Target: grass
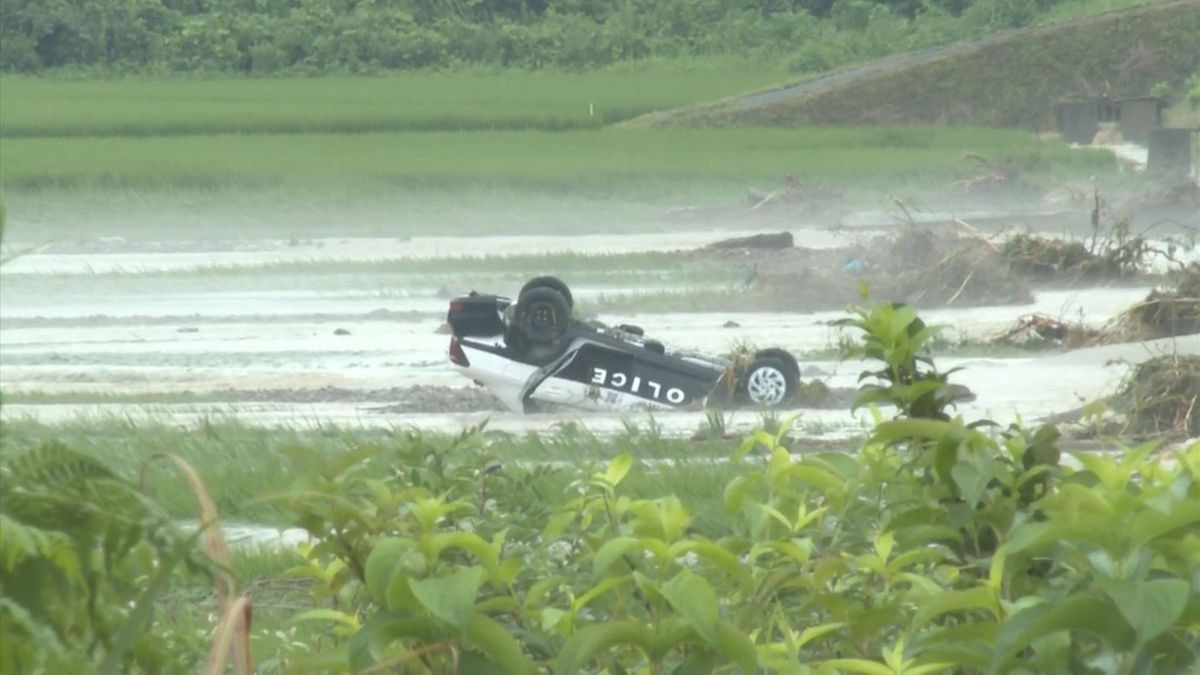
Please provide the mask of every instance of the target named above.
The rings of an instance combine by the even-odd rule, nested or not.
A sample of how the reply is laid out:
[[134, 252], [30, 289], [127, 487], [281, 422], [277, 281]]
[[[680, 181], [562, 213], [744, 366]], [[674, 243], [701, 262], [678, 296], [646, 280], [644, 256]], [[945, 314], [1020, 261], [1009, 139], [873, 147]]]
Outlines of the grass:
[[1109, 153], [1072, 151], [1059, 142], [1041, 141], [1024, 132], [959, 128], [833, 129], [667, 130], [650, 133], [606, 130], [553, 133], [535, 132], [313, 134], [252, 136], [231, 135], [135, 138], [6, 139], [0, 161], [0, 184], [11, 190], [75, 189], [92, 187], [141, 190], [214, 189], [247, 186], [311, 189], [331, 185], [356, 186], [360, 189], [488, 187], [569, 193], [663, 195], [684, 186], [746, 185], [748, 181], [776, 181], [787, 173], [805, 180], [864, 185], [911, 185], [926, 181], [943, 181], [966, 172], [963, 151], [1011, 158], [1022, 166], [1053, 168], [1083, 175], [1113, 165]]
[[1039, 13], [1035, 21], [1036, 24], [1047, 24], [1089, 16], [1105, 12], [1120, 10], [1138, 6], [1163, 2], [1165, 0], [1074, 0], [1070, 2], [1061, 2]]
[[[143, 462], [154, 453], [165, 451], [176, 453], [192, 464], [204, 479], [225, 521], [282, 525], [279, 508], [259, 498], [285, 487], [298, 477], [298, 467], [280, 453], [285, 447], [301, 445], [331, 457], [362, 444], [374, 443], [399, 449], [408, 443], [402, 430], [342, 429], [328, 426], [309, 430], [264, 429], [246, 426], [233, 421], [213, 421], [191, 431], [166, 424], [138, 424], [116, 417], [76, 421], [52, 426], [28, 420], [5, 420], [0, 453], [7, 455], [54, 439], [94, 456], [124, 475], [135, 476]], [[523, 462], [554, 462], [584, 470], [590, 463], [598, 464], [624, 451], [642, 459], [722, 458], [731, 454], [735, 441], [714, 440], [698, 441], [663, 436], [651, 428], [633, 428], [609, 438], [600, 438], [573, 424], [564, 424], [551, 433], [517, 435], [487, 432], [487, 452], [510, 464]], [[722, 517], [720, 491], [732, 473], [725, 465], [658, 466], [638, 472], [631, 488], [635, 494], [661, 495], [664, 482], [716, 522]], [[193, 519], [196, 507], [180, 475], [163, 467], [150, 468], [147, 488], [172, 516]], [[545, 472], [545, 494], [561, 494], [577, 471], [559, 468]], [[429, 447], [445, 446], [451, 437], [437, 434], [422, 434]]]
[[751, 64], [735, 57], [688, 63], [655, 63], [653, 67], [609, 69], [574, 73], [521, 71], [441, 73], [406, 73], [375, 77], [344, 77], [264, 79], [162, 79], [66, 80], [7, 77], [0, 79], [0, 137], [149, 136], [187, 134], [259, 133], [355, 133], [389, 131], [445, 131], [515, 129], [551, 131], [598, 127], [646, 113], [762, 87], [787, 76], [783, 67]]

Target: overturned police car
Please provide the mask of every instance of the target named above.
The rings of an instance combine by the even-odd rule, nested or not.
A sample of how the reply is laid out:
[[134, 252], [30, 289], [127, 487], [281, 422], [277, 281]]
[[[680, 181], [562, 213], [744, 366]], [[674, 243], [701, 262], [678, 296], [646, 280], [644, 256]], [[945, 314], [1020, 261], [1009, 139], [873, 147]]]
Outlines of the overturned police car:
[[675, 409], [706, 406], [776, 408], [787, 406], [799, 387], [800, 370], [796, 359], [784, 349], [767, 349], [738, 357], [721, 358], [678, 349], [645, 336], [640, 327], [628, 325], [609, 326], [597, 321], [576, 318], [571, 290], [556, 277], [536, 277], [524, 285], [515, 302], [506, 297], [475, 292], [451, 300], [447, 320], [452, 332], [448, 353], [450, 361], [467, 377], [485, 387], [513, 412], [534, 412], [563, 407], [588, 410]]

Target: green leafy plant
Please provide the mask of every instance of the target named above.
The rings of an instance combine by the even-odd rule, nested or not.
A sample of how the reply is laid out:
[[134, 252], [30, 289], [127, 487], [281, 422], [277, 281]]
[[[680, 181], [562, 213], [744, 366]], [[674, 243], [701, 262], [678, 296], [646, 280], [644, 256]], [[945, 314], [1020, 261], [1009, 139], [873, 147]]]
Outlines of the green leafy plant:
[[[275, 650], [270, 667], [285, 672], [497, 673], [702, 673], [875, 674], [1079, 672], [1134, 673], [1191, 672], [1200, 662], [1200, 443], [1170, 450], [1154, 442], [1114, 452], [1064, 453], [1055, 427], [996, 426], [949, 416], [951, 382], [918, 353], [932, 331], [904, 306], [872, 304], [846, 324], [857, 330], [863, 354], [884, 364], [865, 393], [897, 408], [854, 453], [810, 450], [791, 436], [796, 419], [770, 420], [729, 448], [728, 463], [700, 467], [687, 477], [721, 475], [720, 518], [702, 518], [680, 482], [663, 482], [664, 469], [618, 447], [663, 444], [659, 430], [629, 430], [605, 442], [566, 426], [542, 442], [548, 453], [579, 445], [597, 458], [570, 472], [503, 466], [493, 450], [504, 436], [476, 427], [452, 437], [399, 432], [334, 454], [297, 446], [284, 453], [300, 475], [290, 488], [265, 498], [311, 535], [287, 576], [308, 582], [308, 603], [289, 622], [313, 630], [303, 648]], [[154, 502], [85, 455], [48, 445], [4, 462], [0, 562], [22, 582], [0, 598], [5, 654], [27, 672], [114, 662], [116, 671], [223, 670], [227, 658], [237, 655], [249, 600], [230, 583], [216, 587], [226, 600], [210, 640], [189, 639], [146, 621], [164, 568], [171, 563], [210, 571], [210, 557], [188, 558], [187, 540], [165, 526]], [[126, 570], [143, 554], [152, 557], [137, 576]]]

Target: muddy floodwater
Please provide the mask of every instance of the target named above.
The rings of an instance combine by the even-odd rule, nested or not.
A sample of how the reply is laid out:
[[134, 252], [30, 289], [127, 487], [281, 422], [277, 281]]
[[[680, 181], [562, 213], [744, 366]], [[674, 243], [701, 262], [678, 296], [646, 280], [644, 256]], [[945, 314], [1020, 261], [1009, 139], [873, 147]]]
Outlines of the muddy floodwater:
[[[450, 430], [489, 418], [492, 427], [514, 431], [539, 430], [571, 418], [598, 433], [620, 429], [626, 420], [613, 415], [565, 413], [520, 416], [500, 411], [487, 393], [456, 375], [445, 357], [448, 338], [441, 330], [448, 290], [419, 278], [386, 287], [376, 276], [380, 261], [441, 257], [478, 258], [500, 253], [627, 253], [676, 250], [707, 245], [731, 233], [714, 230], [636, 235], [311, 240], [300, 242], [265, 239], [215, 243], [105, 241], [48, 247], [15, 259], [0, 271], [0, 389], [8, 399], [0, 412], [5, 419], [28, 417], [50, 422], [109, 415], [190, 425], [214, 416], [231, 416], [250, 424], [277, 426], [344, 425], [382, 427], [405, 426]], [[1109, 346], [1074, 351], [940, 358], [940, 368], [964, 367], [954, 378], [977, 394], [962, 412], [1007, 420], [1018, 414], [1033, 422], [1111, 392], [1131, 364], [1170, 349], [1194, 354], [1200, 347], [1200, 336], [1173, 340]], [[783, 347], [799, 354], [826, 354], [801, 360], [805, 379], [820, 379], [833, 388], [852, 389], [868, 364], [829, 358], [844, 335], [829, 322], [846, 314], [835, 306], [819, 312], [630, 312], [599, 315], [601, 321], [640, 324], [649, 335], [686, 348], [721, 354], [740, 344]], [[927, 323], [944, 325], [947, 339], [984, 341], [1013, 325], [1017, 318], [1035, 312], [1099, 328], [1148, 295], [1153, 282], [1133, 280], [1117, 285], [1034, 289], [1030, 303], [962, 308], [921, 308]], [[237, 275], [237, 267], [314, 261], [340, 264], [338, 288], [324, 288], [319, 278], [302, 288], [280, 288], [290, 282], [266, 270], [164, 292], [161, 272], [189, 273]], [[611, 283], [593, 278], [572, 288], [581, 300], [616, 294], [635, 297], [639, 294], [729, 288], [728, 282], [699, 280], [637, 284], [617, 278]], [[805, 435], [843, 438], [863, 433], [868, 413], [836, 409], [797, 409]], [[656, 413], [654, 422], [670, 433], [693, 433], [703, 421], [702, 412]], [[850, 240], [844, 231], [796, 230], [791, 234], [807, 248], [838, 247]], [[733, 413], [730, 428], [750, 427], [759, 421], [754, 412]], [[529, 274], [554, 272], [571, 282], [569, 270], [529, 270]]]

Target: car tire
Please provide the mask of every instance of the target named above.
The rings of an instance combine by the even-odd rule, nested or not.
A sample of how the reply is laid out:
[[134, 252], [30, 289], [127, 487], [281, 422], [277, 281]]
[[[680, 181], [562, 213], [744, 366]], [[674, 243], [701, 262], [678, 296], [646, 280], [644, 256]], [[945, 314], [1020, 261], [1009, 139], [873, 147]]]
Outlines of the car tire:
[[787, 404], [795, 395], [798, 385], [798, 378], [787, 362], [777, 358], [758, 358], [746, 370], [739, 388], [745, 403], [752, 406], [763, 408], [778, 408]]
[[789, 351], [779, 348], [769, 348], [757, 352], [755, 355], [755, 361], [766, 359], [776, 359], [781, 361], [788, 366], [794, 378], [798, 383], [801, 378], [801, 372], [799, 364], [795, 357]]
[[565, 300], [569, 311], [574, 309], [573, 295], [565, 282], [556, 277], [555, 276], [538, 276], [528, 281], [521, 289], [518, 295], [518, 303], [530, 291], [541, 288], [547, 288], [558, 292]]
[[537, 287], [522, 293], [517, 305], [515, 313], [516, 324], [522, 336], [532, 344], [545, 345], [554, 343], [565, 333], [571, 322], [571, 310], [569, 304], [562, 294], [552, 288], [544, 287]]

